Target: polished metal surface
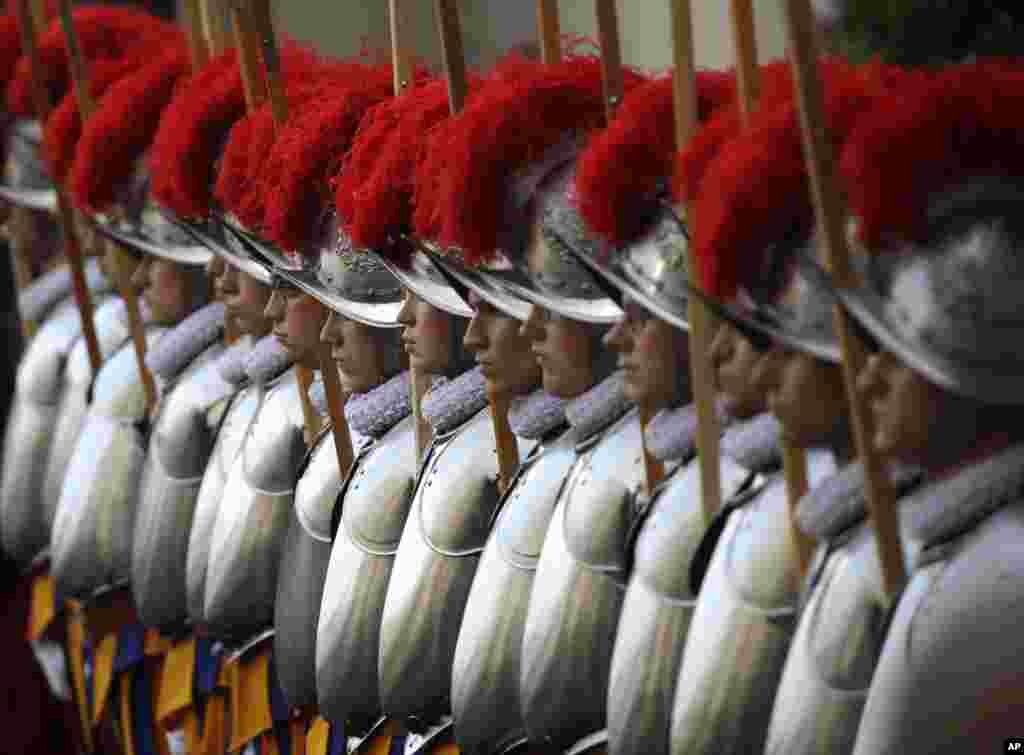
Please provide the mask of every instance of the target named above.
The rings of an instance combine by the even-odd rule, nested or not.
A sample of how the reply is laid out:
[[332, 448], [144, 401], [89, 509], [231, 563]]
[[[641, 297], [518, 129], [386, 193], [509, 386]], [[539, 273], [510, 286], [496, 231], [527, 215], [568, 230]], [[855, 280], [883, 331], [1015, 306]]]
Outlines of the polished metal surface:
[[212, 537], [205, 590], [205, 621], [215, 632], [236, 637], [250, 635], [271, 623], [281, 549], [291, 515], [294, 489], [300, 465], [306, 450], [303, 435], [304, 421], [294, 367], [268, 389], [262, 405], [248, 430], [244, 444], [229, 473]]
[[218, 414], [223, 412], [219, 431], [198, 491], [189, 538], [186, 562], [186, 591], [188, 615], [193, 623], [205, 624], [205, 586], [213, 530], [224, 493], [229, 472], [242, 447], [250, 425], [254, 419], [261, 403], [261, 388], [255, 385], [248, 385], [226, 406], [218, 407]]
[[852, 752], [862, 712], [884, 637], [887, 615], [887, 601], [871, 525], [864, 522], [829, 549], [821, 570], [812, 573], [814, 584], [800, 618], [776, 697], [765, 753], [793, 755], [824, 753], [842, 755]]
[[616, 629], [625, 591], [625, 541], [634, 513], [632, 492], [638, 489], [644, 477], [639, 418], [634, 410], [603, 432], [595, 444], [582, 451], [565, 484], [545, 540], [534, 581], [523, 638], [521, 680], [522, 710], [529, 738], [535, 742], [550, 741], [554, 746], [565, 748], [591, 732], [605, 728], [607, 684]]
[[[499, 501], [497, 486], [497, 458], [489, 409], [485, 408], [445, 438], [435, 442], [419, 480], [395, 561], [382, 616], [379, 667], [380, 694], [385, 713], [397, 717], [415, 716], [427, 720], [448, 712], [453, 658], [458, 632], [472, 580]], [[527, 456], [535, 443], [518, 439], [520, 458]]]
[[[607, 695], [609, 750], [612, 755], [667, 755], [673, 702], [677, 676], [696, 599], [690, 588], [690, 564], [706, 531], [702, 499], [699, 462], [693, 461], [678, 470], [661, 488], [635, 542], [633, 566], [617, 630]], [[722, 500], [727, 501], [749, 482], [752, 473], [723, 456], [720, 466]]]
[[[797, 565], [789, 540], [789, 514], [784, 482], [779, 476], [772, 478], [760, 494], [730, 517], [707, 570], [691, 623], [678, 678], [672, 714], [671, 751], [675, 755], [715, 752], [727, 755], [763, 751], [773, 701], [795, 628], [798, 579]], [[831, 453], [813, 452], [808, 454], [808, 481], [812, 487], [836, 469]]]
[[7, 154], [0, 179], [0, 198], [18, 206], [33, 210], [55, 213], [57, 208], [57, 193], [49, 177], [42, 146], [42, 127], [38, 120], [17, 119], [9, 128]]
[[218, 427], [217, 405], [230, 399], [236, 388], [220, 376], [217, 359], [224, 351], [224, 344], [216, 343], [197, 356], [164, 395], [151, 435], [140, 488], [132, 556], [132, 591], [140, 620], [148, 626], [172, 628], [182, 625], [187, 616], [186, 564], [190, 533], [200, 486], [215, 440]]
[[[1004, 745], [1008, 726], [1019, 726], [1020, 704], [1019, 683], [1024, 644], [1020, 629], [1024, 616], [1019, 587], [1024, 579], [1024, 557], [1019, 545], [1024, 537], [1024, 506], [1021, 501], [1019, 468], [1009, 489], [999, 492], [981, 484], [990, 501], [1003, 499], [1004, 504], [979, 522], [960, 521], [960, 533], [947, 530], [942, 542], [931, 544], [915, 567], [897, 605], [869, 688], [853, 754], [902, 753], [917, 755], [1011, 750]], [[961, 509], [970, 502], [961, 498]]]
[[[294, 499], [294, 510], [283, 545], [274, 606], [275, 639], [273, 655], [278, 681], [290, 706], [299, 707], [316, 704], [317, 699], [315, 661], [317, 628], [327, 570], [331, 552], [331, 520], [342, 488], [343, 478], [338, 466], [333, 432], [327, 429], [320, 436], [296, 485]], [[359, 454], [363, 440], [353, 436], [353, 452]]]
[[63, 375], [67, 358], [80, 332], [80, 319], [74, 302], [69, 298], [62, 301], [42, 324], [28, 345], [18, 366], [15, 386], [4, 440], [2, 481], [0, 485], [0, 534], [5, 552], [21, 564], [28, 565], [36, 555], [48, 546], [52, 521], [42, 503], [47, 460], [52, 444], [64, 386]]
[[282, 270], [283, 275], [295, 285], [347, 319], [354, 320], [373, 327], [399, 327], [397, 317], [402, 305], [402, 286], [392, 273], [373, 255], [355, 248], [352, 240], [339, 223], [336, 214], [332, 213], [324, 221], [324, 238], [313, 261], [310, 257], [305, 258], [307, 267], [302, 270]]
[[523, 632], [532, 585], [543, 542], [556, 506], [558, 494], [576, 459], [572, 432], [566, 432], [560, 438], [538, 450], [527, 460], [504, 500], [493, 531], [482, 554], [470, 592], [456, 645], [452, 675], [451, 698], [457, 742], [463, 753], [492, 753], [523, 737], [525, 732], [519, 701], [520, 665]]
[[[93, 374], [87, 348], [84, 339], [79, 338], [71, 349], [64, 372], [64, 388], [49, 455], [45, 463], [46, 474], [43, 484], [43, 504], [50, 528], [61, 496], [67, 468], [78, 441], [88, 410]], [[122, 300], [114, 296], [102, 301], [98, 299], [94, 318], [95, 328], [101, 352], [105, 359], [123, 347], [130, 337]]]
[[[131, 546], [146, 440], [141, 428], [146, 412], [145, 397], [133, 344], [128, 343], [106, 362], [93, 383], [93, 398], [79, 440], [68, 466], [51, 536], [52, 571], [59, 595], [85, 598], [98, 588], [130, 577]], [[147, 346], [151, 348], [167, 330], [151, 326], [146, 329]]]
[[378, 683], [378, 661], [381, 619], [395, 556], [411, 504], [416, 472], [414, 419], [407, 417], [367, 448], [359, 458], [343, 494], [338, 528], [334, 536], [319, 614], [316, 642], [316, 677], [318, 706], [330, 721], [356, 720], [362, 722], [378, 717], [381, 711]]

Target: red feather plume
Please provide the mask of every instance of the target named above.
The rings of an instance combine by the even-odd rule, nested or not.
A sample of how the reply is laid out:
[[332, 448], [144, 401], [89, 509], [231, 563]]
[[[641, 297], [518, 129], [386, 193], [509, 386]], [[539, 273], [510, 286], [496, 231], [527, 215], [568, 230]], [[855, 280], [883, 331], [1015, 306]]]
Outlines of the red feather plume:
[[168, 107], [164, 109], [148, 158], [151, 181], [151, 193], [159, 203], [182, 217], [205, 217], [210, 211], [211, 189], [214, 167], [222, 142], [231, 126], [245, 113], [243, 84], [233, 49], [215, 58], [181, 85]]
[[[723, 107], [699, 128], [697, 132], [678, 154], [673, 181], [673, 195], [676, 202], [694, 202], [699, 195], [700, 184], [705, 172], [723, 145], [738, 135], [743, 125], [743, 118], [738, 101], [730, 107]], [[760, 66], [759, 79], [758, 108], [769, 109], [782, 102], [792, 99], [794, 92], [790, 65], [784, 61], [776, 61]]]
[[[577, 161], [576, 192], [579, 209], [590, 230], [617, 245], [630, 241], [643, 231], [649, 213], [645, 212], [657, 192], [662, 181], [671, 174], [676, 149], [673, 78], [669, 75], [636, 87], [624, 101], [610, 126], [596, 135]], [[729, 74], [701, 71], [697, 76], [698, 117], [703, 121], [724, 104], [735, 100], [735, 78]]]
[[68, 187], [76, 204], [89, 212], [100, 212], [114, 201], [117, 188], [130, 178], [136, 163], [151, 143], [163, 110], [171, 99], [176, 83], [190, 71], [189, 51], [183, 46], [163, 53], [155, 62], [115, 82], [100, 101], [97, 109], [86, 126], [78, 143], [75, 160], [68, 178]]
[[[259, 185], [259, 176], [265, 168], [268, 156], [278, 134], [270, 104], [266, 103], [254, 111], [244, 115], [228, 134], [214, 188], [214, 195], [223, 207], [235, 214], [245, 225], [254, 230], [262, 230], [264, 223], [264, 204]], [[283, 53], [285, 97], [288, 103], [288, 118], [294, 118], [308, 100], [316, 97], [340, 75], [338, 65], [325, 65], [304, 49], [290, 45]]]
[[927, 235], [929, 198], [975, 176], [1024, 177], [1024, 155], [1018, 109], [1024, 110], [1024, 70], [1002, 61], [984, 61], [950, 68], [932, 78], [919, 77], [910, 79], [902, 90], [880, 99], [870, 113], [859, 122], [843, 155], [840, 170], [848, 189], [850, 209], [860, 220], [860, 237], [867, 247], [875, 251], [901, 247], [901, 242], [922, 239]]
[[[183, 33], [176, 26], [142, 11], [122, 6], [89, 5], [73, 9], [73, 20], [83, 58], [89, 62], [106, 59], [133, 59], [139, 64], [151, 61], [154, 49], [164, 49], [169, 44], [183, 44]], [[39, 39], [39, 54], [46, 87], [52, 102], [60, 101], [70, 86], [66, 41], [61, 22], [55, 17]], [[19, 115], [30, 117], [33, 113], [31, 64], [26, 56], [17, 61], [14, 75], [8, 84], [7, 93], [8, 108]]]
[[[67, 93], [50, 115], [44, 126], [43, 137], [43, 152], [47, 162], [51, 176], [58, 181], [63, 181], [71, 167], [82, 130], [81, 116], [74, 90]], [[90, 66], [89, 90], [96, 101], [117, 81], [138, 69], [138, 61], [125, 59], [115, 60], [94, 60]]]
[[372, 107], [391, 97], [393, 90], [392, 68], [388, 66], [364, 67], [359, 77], [347, 83], [340, 83], [335, 91], [311, 100], [301, 115], [283, 130], [271, 153], [266, 170], [261, 178], [262, 192], [267, 202], [266, 225], [270, 238], [285, 248], [301, 252], [309, 249], [310, 235], [315, 229], [318, 215], [330, 204], [331, 179], [337, 174], [345, 155], [349, 151], [364, 114]]
[[[813, 217], [803, 155], [797, 103], [789, 101], [760, 110], [751, 127], [723, 147], [705, 174], [695, 208], [697, 221], [694, 240], [702, 284], [711, 295], [724, 299], [732, 298], [739, 286], [749, 284], [760, 269], [760, 257], [766, 248], [795, 229], [809, 232]], [[856, 67], [832, 61], [818, 67], [825, 86], [824, 113], [834, 149], [841, 148], [860, 116], [899, 78], [895, 70], [878, 64]]]
[[[423, 236], [437, 228], [436, 240], [443, 246], [460, 247], [471, 265], [485, 259], [496, 250], [511, 181], [519, 171], [524, 170], [573, 133], [581, 136], [605, 125], [605, 105], [600, 61], [597, 57], [570, 56], [558, 64], [522, 63], [515, 75], [490, 77], [459, 117], [450, 121], [430, 143], [431, 166], [437, 166], [438, 173], [427, 182], [436, 180], [436, 197], [429, 210], [435, 217], [416, 215], [417, 231]], [[625, 71], [627, 93], [644, 80], [636, 71]]]
[[[377, 107], [366, 117], [342, 172], [336, 182], [335, 205], [357, 247], [384, 250], [399, 263], [410, 250], [407, 246], [389, 244], [400, 233], [412, 227], [417, 166], [423, 157], [429, 134], [451, 116], [446, 81], [431, 80]], [[474, 77], [469, 81], [471, 93], [477, 89], [480, 80]]]

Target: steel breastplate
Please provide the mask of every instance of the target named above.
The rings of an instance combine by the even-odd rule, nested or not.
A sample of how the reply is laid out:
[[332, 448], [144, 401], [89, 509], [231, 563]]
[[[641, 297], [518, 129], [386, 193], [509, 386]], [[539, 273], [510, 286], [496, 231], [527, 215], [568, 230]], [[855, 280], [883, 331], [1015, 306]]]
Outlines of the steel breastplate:
[[[444, 439], [436, 440], [421, 473], [395, 561], [382, 616], [379, 669], [380, 694], [385, 713], [398, 718], [415, 717], [430, 721], [448, 712], [452, 666], [456, 641], [471, 583], [499, 501], [497, 486], [497, 459], [489, 410], [485, 407]], [[521, 458], [528, 454], [534, 443], [517, 439]]]
[[[126, 581], [130, 577], [131, 547], [146, 440], [143, 429], [146, 413], [146, 402], [133, 344], [128, 343], [106, 362], [93, 383], [93, 398], [78, 443], [71, 457], [54, 521], [51, 543], [53, 576], [60, 596], [86, 598], [98, 588]], [[168, 330], [151, 325], [145, 329], [147, 348], [152, 348]]]
[[865, 700], [884, 637], [887, 617], [887, 601], [881, 579], [880, 567], [870, 525], [863, 523], [841, 536], [838, 542], [821, 546], [818, 556], [825, 562], [810, 575], [813, 582], [796, 631], [776, 697], [765, 752], [779, 755], [828, 752], [843, 755], [852, 751]]
[[541, 550], [561, 488], [576, 458], [572, 434], [567, 432], [526, 460], [503, 502], [493, 531], [482, 554], [470, 592], [456, 645], [452, 675], [451, 698], [457, 742], [465, 753], [492, 753], [524, 736], [525, 729], [520, 711], [519, 692], [522, 637], [533, 580]]
[[[695, 460], [682, 467], [661, 487], [635, 542], [633, 566], [616, 635], [608, 687], [608, 717], [609, 751], [616, 755], [668, 755], [673, 698], [679, 667], [697, 597], [690, 591], [689, 567], [706, 529], [702, 499], [699, 461]], [[751, 481], [752, 473], [723, 456], [720, 464], [721, 496], [726, 502]]]
[[1021, 714], [1019, 689], [1024, 643], [1020, 628], [1024, 618], [1024, 603], [1020, 598], [1020, 585], [1024, 583], [1024, 555], [1019, 546], [1024, 536], [1024, 506], [1019, 500], [1003, 507], [951, 541], [925, 549], [899, 601], [872, 680], [853, 752], [857, 755], [872, 753], [928, 753], [981, 752], [1002, 747], [1007, 729]]
[[306, 450], [303, 435], [303, 417], [297, 378], [293, 367], [268, 390], [256, 417], [248, 429], [242, 450], [236, 458], [229, 473], [213, 532], [205, 591], [205, 619], [215, 632], [235, 637], [247, 637], [271, 624], [281, 549], [290, 519], [295, 482]]
[[261, 387], [249, 384], [241, 390], [227, 407], [220, 405], [221, 410], [226, 409], [213, 449], [199, 488], [189, 537], [186, 561], [186, 594], [188, 615], [191, 621], [197, 624], [205, 624], [205, 588], [211, 541], [218, 511], [222, 500], [229, 471], [240, 451], [249, 426], [255, 417], [261, 402]]
[[[672, 715], [671, 748], [673, 755], [710, 752], [734, 754], [763, 751], [773, 701], [795, 627], [799, 572], [789, 546], [787, 497], [783, 480], [777, 475], [766, 485], [762, 493], [731, 516], [716, 547], [697, 600], [678, 677]], [[812, 487], [835, 469], [831, 454], [808, 454], [808, 478]]]
[[400, 421], [360, 455], [340, 499], [340, 513], [329, 560], [318, 621], [316, 643], [316, 683], [319, 708], [330, 721], [354, 720], [364, 723], [380, 716], [381, 706], [378, 685], [378, 662], [381, 621], [393, 564], [412, 501], [416, 469], [415, 436], [412, 416]]
[[[51, 527], [61, 495], [68, 465], [78, 442], [89, 406], [93, 375], [85, 339], [78, 338], [69, 355], [64, 374], [64, 387], [50, 451], [45, 464], [46, 474], [43, 486], [44, 509], [47, 513]], [[123, 314], [123, 304], [119, 298], [107, 298], [95, 311], [95, 328], [101, 352], [105, 360], [124, 346], [130, 338], [130, 332]]]
[[132, 590], [140, 620], [146, 625], [171, 629], [181, 625], [187, 616], [185, 571], [190, 532], [199, 488], [218, 430], [216, 406], [229, 399], [236, 388], [221, 378], [216, 358], [225, 350], [223, 344], [214, 344], [196, 357], [164, 395], [152, 432], [143, 471], [132, 552]]
[[80, 331], [80, 319], [74, 302], [66, 299], [44, 321], [28, 345], [20, 362], [4, 440], [2, 482], [0, 486], [0, 533], [4, 550], [23, 566], [49, 545], [51, 518], [44, 509], [43, 494], [47, 460], [51, 448], [63, 390], [63, 374], [67, 358]]
[[[303, 707], [317, 703], [315, 669], [316, 635], [327, 569], [331, 551], [331, 518], [342, 487], [342, 477], [338, 465], [333, 432], [328, 429], [321, 434], [296, 485], [293, 512], [282, 551], [274, 610], [274, 660], [278, 681], [290, 706]], [[353, 437], [353, 452], [359, 454], [362, 439]]]
[[640, 427], [636, 411], [631, 412], [603, 432], [592, 446], [580, 452], [561, 493], [543, 547], [533, 585], [523, 639], [520, 695], [528, 736], [534, 742], [551, 741], [554, 746], [564, 748], [588, 734], [605, 728], [607, 683], [615, 632], [625, 590], [625, 542], [632, 515], [632, 495], [643, 479]]

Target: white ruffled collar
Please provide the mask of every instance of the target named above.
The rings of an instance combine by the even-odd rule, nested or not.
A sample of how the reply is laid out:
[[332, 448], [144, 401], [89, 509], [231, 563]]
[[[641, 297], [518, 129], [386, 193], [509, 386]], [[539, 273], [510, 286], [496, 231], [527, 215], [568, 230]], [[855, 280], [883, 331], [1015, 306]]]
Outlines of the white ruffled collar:
[[584, 393], [568, 401], [565, 407], [566, 418], [573, 430], [576, 442], [583, 442], [610, 426], [628, 412], [633, 407], [624, 394], [624, 372], [617, 371]]
[[424, 418], [430, 423], [435, 435], [442, 435], [459, 426], [485, 407], [488, 401], [485, 379], [478, 366], [453, 379], [438, 379], [423, 399], [421, 407]]
[[172, 381], [200, 354], [222, 336], [225, 317], [225, 308], [222, 302], [214, 302], [198, 310], [186, 318], [165, 335], [147, 355], [146, 362], [152, 373], [165, 384]]
[[510, 403], [508, 419], [512, 432], [517, 436], [532, 440], [541, 439], [556, 428], [566, 424], [565, 408], [568, 400], [559, 398], [547, 393], [542, 389], [537, 389], [529, 395], [513, 399]]

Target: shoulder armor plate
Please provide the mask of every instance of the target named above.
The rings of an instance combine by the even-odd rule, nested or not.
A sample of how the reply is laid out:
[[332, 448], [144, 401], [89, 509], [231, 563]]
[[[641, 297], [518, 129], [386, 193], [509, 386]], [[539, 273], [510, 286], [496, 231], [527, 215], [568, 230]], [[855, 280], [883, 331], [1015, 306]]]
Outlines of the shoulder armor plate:
[[133, 594], [140, 618], [146, 625], [170, 628], [181, 624], [186, 619], [186, 565], [189, 536], [202, 476], [211, 452], [218, 427], [211, 417], [213, 407], [228, 398], [237, 388], [220, 378], [216, 358], [225, 347], [216, 343], [205, 350], [181, 374], [163, 400], [152, 431], [140, 489], [133, 546], [132, 571]]
[[230, 471], [214, 529], [206, 582], [205, 615], [209, 624], [219, 632], [247, 636], [269, 624], [272, 620], [281, 545], [289, 523], [297, 474], [306, 450], [303, 435], [304, 422], [295, 370], [291, 369], [266, 394], [257, 415], [247, 431], [245, 442]]
[[[497, 492], [497, 461], [489, 410], [484, 408], [446, 439], [435, 443], [419, 479], [410, 513], [396, 556], [382, 620], [379, 674], [382, 700], [385, 712], [400, 717], [415, 716], [427, 719], [447, 711], [455, 643], [469, 589], [499, 498]], [[534, 444], [519, 440], [521, 459]]]
[[[635, 542], [633, 568], [616, 634], [608, 688], [608, 728], [613, 751], [622, 755], [668, 755], [672, 705], [677, 676], [695, 603], [695, 596], [690, 592], [688, 575], [690, 563], [706, 529], [703, 508], [699, 462], [695, 460], [677, 470], [661, 488]], [[727, 501], [749, 480], [751, 473], [726, 457], [721, 457], [720, 464], [722, 498]]]
[[[773, 702], [794, 629], [798, 586], [797, 567], [788, 543], [788, 505], [783, 480], [772, 478], [759, 495], [731, 516], [716, 548], [702, 586], [691, 623], [684, 656], [678, 677], [672, 716], [672, 752], [701, 751], [741, 754], [763, 750]], [[810, 455], [808, 474], [811, 486], [835, 470], [830, 456]]]
[[340, 523], [335, 534], [324, 589], [316, 640], [316, 674], [318, 703], [321, 711], [332, 720], [366, 720], [380, 715], [381, 707], [378, 689], [378, 659], [381, 619], [395, 555], [411, 504], [416, 471], [415, 440], [412, 416], [401, 421], [360, 456], [340, 501]]
[[[128, 343], [105, 364], [96, 378], [96, 399], [89, 410], [84, 427], [69, 464], [55, 518], [51, 544], [53, 574], [60, 594], [83, 599], [100, 587], [129, 578], [134, 520], [145, 449], [145, 439], [137, 424], [145, 415], [146, 407], [133, 346]], [[154, 345], [166, 330], [151, 326], [146, 332], [147, 345]]]
[[452, 707], [458, 744], [466, 751], [495, 752], [523, 737], [525, 731], [519, 703], [520, 661], [523, 632], [536, 564], [563, 484], [576, 458], [571, 432], [567, 433], [526, 460], [504, 500], [491, 537], [480, 560], [468, 599], [457, 642], [452, 675]]
[[615, 631], [624, 594], [624, 547], [632, 513], [633, 491], [641, 485], [644, 469], [640, 457], [641, 442], [639, 420], [634, 410], [604, 432], [597, 443], [580, 454], [564, 486], [543, 547], [533, 585], [523, 640], [521, 679], [522, 708], [528, 734], [533, 741], [549, 740], [562, 749], [605, 725], [607, 684]]
[[193, 622], [200, 624], [205, 622], [205, 585], [210, 546], [217, 514], [222, 500], [229, 471], [239, 453], [248, 429], [255, 416], [260, 404], [260, 387], [253, 385], [246, 387], [234, 398], [222, 420], [214, 447], [202, 479], [197, 497], [189, 539], [186, 563], [186, 578], [188, 614]]

